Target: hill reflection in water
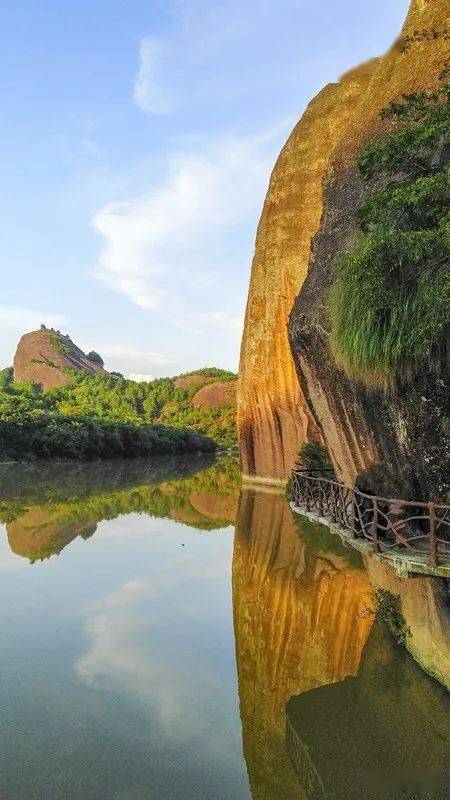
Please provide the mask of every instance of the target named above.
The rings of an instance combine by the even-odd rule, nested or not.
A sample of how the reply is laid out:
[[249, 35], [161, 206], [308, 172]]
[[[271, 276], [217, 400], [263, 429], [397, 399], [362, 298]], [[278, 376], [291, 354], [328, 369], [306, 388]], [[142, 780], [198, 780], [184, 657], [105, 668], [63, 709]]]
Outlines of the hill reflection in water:
[[65, 464], [9, 467], [3, 472], [0, 505], [0, 521], [5, 523], [10, 547], [13, 552], [34, 561], [59, 553], [78, 536], [87, 539], [96, 532], [97, 524], [103, 520], [110, 520], [124, 514], [141, 513], [160, 518], [172, 519], [199, 530], [211, 530], [233, 524], [236, 519], [240, 482], [240, 474], [237, 462], [234, 458], [223, 458], [216, 461], [210, 457], [200, 456], [137, 461], [69, 465]]

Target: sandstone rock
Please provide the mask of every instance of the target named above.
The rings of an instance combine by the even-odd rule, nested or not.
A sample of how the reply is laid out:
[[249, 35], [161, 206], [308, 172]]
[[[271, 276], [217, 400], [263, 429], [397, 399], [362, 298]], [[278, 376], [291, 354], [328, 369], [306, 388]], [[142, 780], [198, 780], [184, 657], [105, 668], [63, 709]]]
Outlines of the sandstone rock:
[[215, 521], [221, 521], [227, 524], [232, 524], [236, 523], [238, 503], [238, 494], [234, 495], [226, 495], [209, 492], [193, 493], [189, 494], [189, 501], [192, 507], [196, 509], [201, 515]]
[[70, 337], [46, 328], [24, 334], [19, 342], [14, 359], [14, 382], [30, 381], [41, 386], [44, 390], [63, 386], [72, 379], [64, 370], [68, 369], [79, 372], [83, 371], [90, 374], [105, 373], [104, 369], [99, 365], [90, 361], [82, 350], [73, 343]]
[[297, 379], [288, 341], [287, 324], [291, 308], [306, 275], [312, 238], [318, 229], [323, 209], [322, 182], [333, 152], [342, 138], [348, 120], [376, 65], [374, 60], [345, 75], [339, 83], [326, 86], [310, 104], [289, 138], [279, 157], [272, 174], [257, 234], [241, 350], [238, 391], [238, 422], [240, 449], [244, 475], [285, 481], [288, 476], [304, 439], [320, 440], [320, 434], [309, 411]]
[[422, 668], [450, 690], [450, 618], [448, 612], [448, 583], [445, 579], [420, 577], [404, 578], [398, 577], [391, 567], [376, 560], [368, 555], [365, 559], [365, 565], [373, 587], [385, 589], [394, 595], [400, 597], [401, 611], [411, 635], [406, 637], [406, 647]]
[[379, 391], [371, 391], [350, 381], [337, 367], [328, 345], [329, 321], [326, 306], [326, 295], [332, 281], [335, 263], [347, 250], [355, 235], [356, 227], [355, 213], [363, 195], [363, 188], [356, 169], [355, 159], [365, 143], [384, 129], [390, 122], [380, 120], [380, 112], [391, 100], [398, 99], [405, 93], [435, 87], [449, 54], [445, 31], [449, 29], [449, 0], [413, 0], [400, 39], [379, 62], [365, 91], [354, 97], [354, 107], [345, 132], [331, 160], [324, 185], [324, 207], [320, 227], [314, 239], [308, 273], [292, 312], [289, 327], [291, 345], [302, 389], [330, 451], [338, 476], [351, 485], [358, 474], [380, 462], [387, 472], [400, 479], [404, 487], [403, 492], [417, 499], [440, 495], [441, 489], [439, 484], [446, 443], [432, 435], [439, 427], [433, 423], [432, 413], [440, 414], [436, 378], [425, 369], [413, 388], [398, 389], [387, 396]]
[[193, 386], [200, 386], [207, 382], [209, 378], [201, 374], [194, 374], [192, 375], [184, 376], [177, 378], [174, 382], [174, 387], [178, 389], [189, 389]]
[[201, 388], [194, 396], [192, 400], [192, 404], [194, 408], [215, 408], [219, 406], [230, 404], [231, 405], [235, 404], [236, 390], [236, 381], [218, 381], [209, 384]]

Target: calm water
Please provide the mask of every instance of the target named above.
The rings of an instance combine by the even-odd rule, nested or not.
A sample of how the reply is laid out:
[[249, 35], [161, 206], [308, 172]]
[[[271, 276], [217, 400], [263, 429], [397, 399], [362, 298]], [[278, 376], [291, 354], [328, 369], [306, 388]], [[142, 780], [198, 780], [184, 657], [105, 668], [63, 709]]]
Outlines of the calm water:
[[305, 521], [295, 524], [283, 495], [259, 490], [242, 490], [236, 463], [193, 458], [83, 466], [0, 467], [1, 733], [1, 800], [315, 800], [322, 797], [349, 800], [443, 799], [448, 796], [449, 711], [447, 697], [373, 621], [369, 580], [362, 564], [331, 535]]

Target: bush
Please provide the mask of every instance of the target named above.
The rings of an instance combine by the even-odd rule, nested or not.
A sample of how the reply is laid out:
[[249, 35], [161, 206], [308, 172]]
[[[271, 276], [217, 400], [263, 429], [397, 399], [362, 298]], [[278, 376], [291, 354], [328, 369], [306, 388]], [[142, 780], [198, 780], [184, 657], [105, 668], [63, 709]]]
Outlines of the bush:
[[[236, 443], [237, 437], [234, 405], [224, 405], [217, 408], [196, 409], [192, 407], [190, 390], [175, 389], [173, 378], [158, 379], [148, 383], [137, 383], [116, 375], [70, 372], [71, 382], [64, 386], [43, 392], [31, 382], [20, 384], [11, 383], [11, 373], [6, 369], [0, 376], [0, 456], [8, 458], [63, 458], [86, 459], [212, 450], [215, 446], [230, 447]], [[213, 369], [210, 380], [217, 380], [219, 370]]]
[[75, 460], [89, 460], [103, 458], [132, 457], [195, 452], [212, 452], [215, 448], [214, 443], [199, 433], [185, 430], [174, 430], [161, 425], [143, 426], [136, 426], [125, 423], [114, 423], [80, 417], [41, 413], [24, 416], [19, 419], [0, 420], [0, 452], [2, 457], [12, 459], [55, 458]]
[[104, 361], [100, 355], [95, 351], [91, 350], [86, 356], [88, 360], [97, 365], [103, 368], [104, 366]]
[[405, 645], [407, 637], [411, 635], [410, 629], [407, 626], [401, 611], [401, 603], [399, 595], [395, 595], [388, 590], [381, 588], [374, 590], [374, 599], [376, 607], [376, 618], [384, 623], [393, 636], [396, 642], [401, 645]]
[[330, 292], [331, 342], [337, 361], [351, 377], [373, 386], [387, 386], [397, 378], [407, 380], [431, 360], [439, 365], [447, 344], [450, 279], [448, 259], [450, 250], [449, 179], [450, 121], [450, 83], [434, 91], [405, 95], [401, 103], [392, 103], [381, 115], [394, 121], [394, 130], [363, 148], [357, 165], [364, 180], [376, 180], [379, 184], [359, 208], [357, 216], [361, 233], [352, 249], [338, 266], [336, 278]]
[[305, 442], [300, 449], [298, 459], [298, 466], [303, 469], [308, 470], [313, 470], [330, 474], [330, 470], [333, 471], [332, 463], [331, 462], [328, 451], [324, 446], [313, 442]]

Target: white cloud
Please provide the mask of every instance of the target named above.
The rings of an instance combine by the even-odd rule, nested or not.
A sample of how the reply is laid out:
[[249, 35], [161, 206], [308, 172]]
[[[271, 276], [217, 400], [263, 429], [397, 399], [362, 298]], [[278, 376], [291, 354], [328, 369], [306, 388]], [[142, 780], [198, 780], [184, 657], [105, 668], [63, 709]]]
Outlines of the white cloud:
[[170, 359], [164, 354], [152, 351], [142, 350], [124, 345], [102, 345], [99, 349], [104, 356], [108, 358], [121, 358], [131, 361], [151, 363], [157, 365], [165, 364], [170, 362]]
[[63, 315], [15, 306], [0, 305], [0, 324], [4, 325], [12, 329], [24, 332], [39, 328], [40, 324], [44, 324], [48, 327], [58, 328], [65, 324], [65, 318]]
[[153, 375], [146, 373], [137, 373], [133, 372], [128, 375], [128, 379], [138, 382], [151, 382], [155, 379]]
[[188, 333], [201, 334], [207, 334], [214, 337], [221, 337], [225, 334], [234, 337], [240, 337], [242, 332], [243, 322], [243, 313], [240, 317], [223, 311], [209, 312], [191, 312], [186, 311], [181, 313], [178, 317], [173, 317], [171, 321], [176, 326]]
[[133, 98], [141, 110], [148, 114], [166, 114], [172, 110], [172, 101], [168, 93], [162, 84], [161, 75], [161, 64], [162, 56], [160, 44], [152, 37], [145, 37], [140, 41], [139, 58], [139, 69], [134, 83]]
[[[241, 298], [236, 298], [231, 275], [240, 275], [249, 267], [254, 230], [261, 207], [274, 157], [285, 135], [290, 120], [272, 130], [256, 136], [227, 138], [195, 146], [191, 144], [170, 157], [165, 177], [150, 186], [148, 192], [127, 202], [111, 203], [100, 209], [93, 219], [93, 227], [105, 240], [94, 274], [111, 287], [125, 295], [140, 308], [153, 311], [160, 309], [184, 330], [239, 329], [242, 323], [240, 317]], [[217, 275], [215, 283], [210, 278]]]

